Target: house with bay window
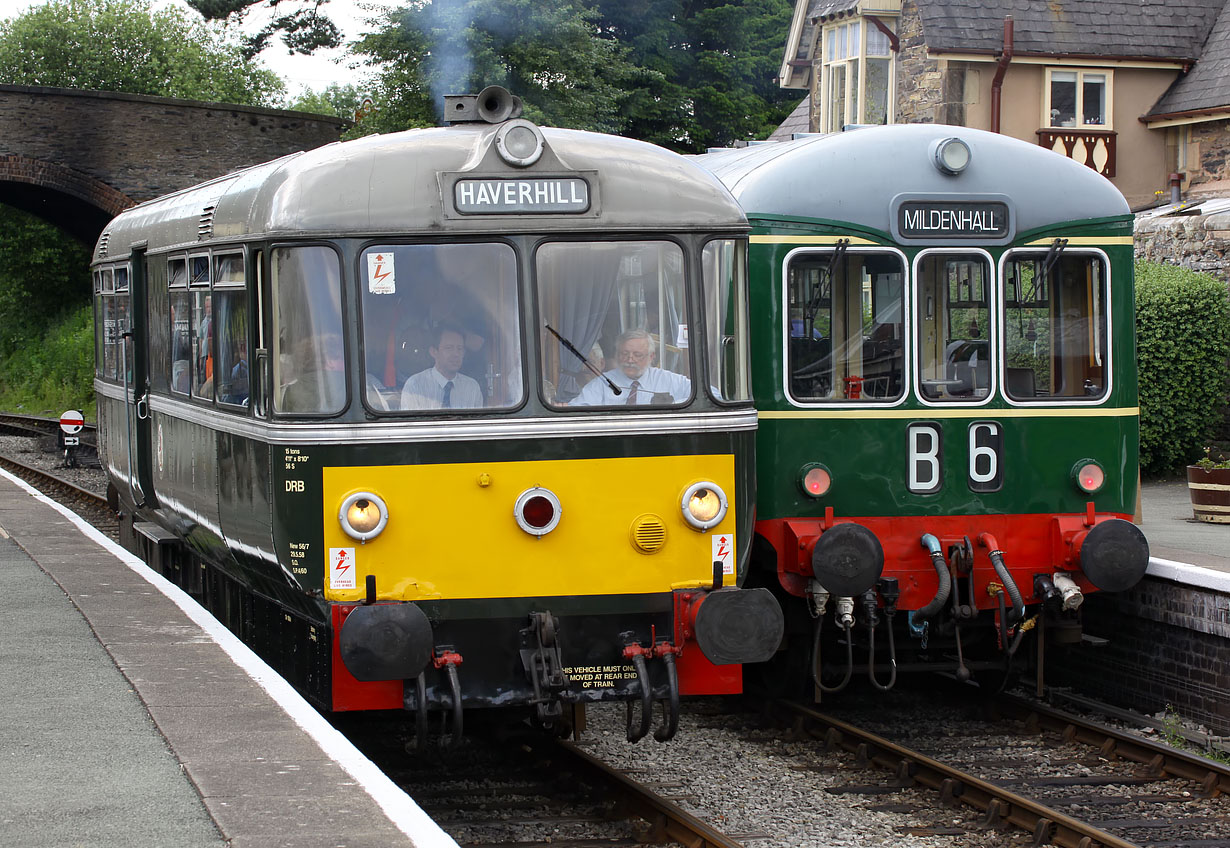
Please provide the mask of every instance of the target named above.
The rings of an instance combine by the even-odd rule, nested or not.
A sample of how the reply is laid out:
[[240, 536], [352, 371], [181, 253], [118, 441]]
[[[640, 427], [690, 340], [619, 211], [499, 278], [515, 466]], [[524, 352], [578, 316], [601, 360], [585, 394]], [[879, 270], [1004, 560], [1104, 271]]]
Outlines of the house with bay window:
[[1230, 0], [1172, 0], [1168, 3], [1112, 0], [797, 0], [779, 78], [780, 86], [803, 90], [807, 95], [776, 135], [800, 131], [835, 132], [851, 125], [926, 122], [946, 123], [996, 131], [1045, 146], [1085, 164], [1110, 178], [1137, 209], [1169, 197], [1173, 174], [1184, 193], [1230, 189], [1230, 29]]

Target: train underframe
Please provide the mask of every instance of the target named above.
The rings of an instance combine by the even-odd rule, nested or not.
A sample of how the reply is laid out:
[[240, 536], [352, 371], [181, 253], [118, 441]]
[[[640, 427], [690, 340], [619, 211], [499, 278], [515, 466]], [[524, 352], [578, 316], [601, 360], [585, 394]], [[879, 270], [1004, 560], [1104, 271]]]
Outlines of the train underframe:
[[196, 600], [322, 710], [405, 710], [411, 717], [420, 749], [431, 735], [454, 741], [463, 734], [465, 709], [507, 708], [559, 733], [567, 732], [586, 703], [621, 700], [628, 704], [627, 737], [634, 742], [652, 733], [657, 741], [668, 741], [677, 730], [681, 696], [741, 693], [743, 685], [741, 661], [752, 653], [767, 657], [781, 640], [782, 618], [777, 601], [767, 589], [695, 588], [638, 596], [590, 596], [490, 599], [418, 603], [330, 603], [298, 596], [279, 597], [278, 586], [257, 587], [239, 577], [231, 566], [212, 561], [169, 530], [123, 511], [121, 542]]

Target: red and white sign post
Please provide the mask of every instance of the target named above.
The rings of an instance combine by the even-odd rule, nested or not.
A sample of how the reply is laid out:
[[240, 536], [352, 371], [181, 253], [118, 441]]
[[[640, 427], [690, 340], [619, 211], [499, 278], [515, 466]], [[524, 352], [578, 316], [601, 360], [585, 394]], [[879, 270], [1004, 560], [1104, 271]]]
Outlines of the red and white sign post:
[[75, 451], [80, 442], [79, 434], [84, 426], [84, 417], [82, 412], [77, 410], [68, 410], [61, 414], [59, 421], [61, 442], [65, 450], [64, 458], [66, 467], [76, 467]]

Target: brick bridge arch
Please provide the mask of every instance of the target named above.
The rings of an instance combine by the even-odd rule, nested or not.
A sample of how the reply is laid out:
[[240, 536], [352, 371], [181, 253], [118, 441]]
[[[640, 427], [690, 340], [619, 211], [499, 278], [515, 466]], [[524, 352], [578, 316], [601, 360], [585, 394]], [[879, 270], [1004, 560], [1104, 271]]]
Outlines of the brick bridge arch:
[[0, 201], [44, 218], [91, 246], [113, 215], [134, 204], [261, 162], [338, 140], [346, 122], [336, 118], [289, 111], [137, 95], [41, 87], [0, 85]]

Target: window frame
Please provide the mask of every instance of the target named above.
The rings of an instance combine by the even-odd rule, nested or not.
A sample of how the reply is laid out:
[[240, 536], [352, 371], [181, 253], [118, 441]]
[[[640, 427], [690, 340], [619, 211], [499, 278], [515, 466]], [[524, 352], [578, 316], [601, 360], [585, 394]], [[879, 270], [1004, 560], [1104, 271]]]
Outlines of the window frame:
[[[1041, 127], [1050, 130], [1061, 132], [1114, 131], [1113, 110], [1113, 68], [1091, 68], [1067, 66], [1048, 66], [1045, 70], [1043, 89]], [[1051, 119], [1052, 105], [1052, 81], [1054, 73], [1076, 73], [1076, 98], [1074, 106], [1074, 124], [1070, 126], [1062, 126], [1054, 124]], [[1083, 123], [1084, 79], [1087, 74], [1104, 76], [1105, 80], [1104, 87], [1105, 109], [1104, 122], [1099, 124]]]
[[[921, 389], [923, 380], [921, 322], [915, 322], [910, 338], [910, 360], [912, 364], [911, 391], [918, 403], [925, 407], [954, 408], [974, 408], [987, 406], [1000, 394], [1002, 366], [994, 360], [1003, 356], [999, 318], [1002, 289], [1001, 275], [1002, 267], [985, 247], [971, 246], [929, 247], [918, 251], [913, 257], [910, 282], [911, 292], [918, 295], [918, 308], [927, 308], [921, 292], [921, 265], [927, 258], [938, 255], [977, 255], [984, 261], [988, 277], [984, 284], [987, 297], [986, 349], [992, 361], [989, 365], [990, 384], [985, 396], [936, 398], [928, 398]], [[933, 306], [937, 313], [943, 307], [937, 303]]]
[[794, 248], [783, 258], [780, 270], [780, 307], [782, 316], [778, 350], [781, 372], [781, 389], [788, 404], [794, 408], [839, 410], [864, 409], [884, 410], [903, 406], [911, 397], [914, 366], [908, 345], [912, 344], [913, 332], [913, 265], [905, 252], [894, 244], [851, 244], [844, 250], [847, 256], [854, 254], [890, 254], [899, 261], [902, 275], [902, 389], [896, 397], [890, 400], [868, 400], [866, 396], [853, 400], [835, 396], [817, 400], [801, 400], [794, 395], [791, 386], [791, 371], [789, 351], [791, 332], [789, 274], [791, 264], [799, 257], [831, 255], [836, 249], [836, 240], [848, 237], [833, 235], [833, 244], [813, 245]]
[[[871, 30], [877, 28], [864, 15], [827, 23], [822, 28], [818, 42], [820, 46], [820, 73], [817, 87], [818, 99], [821, 105], [819, 128], [820, 132], [838, 132], [845, 126], [867, 123], [866, 108], [868, 60], [887, 60], [889, 64], [886, 97], [885, 124], [895, 124], [895, 100], [897, 57], [889, 45], [884, 54], [868, 53], [868, 37]], [[833, 101], [830, 94], [835, 66], [844, 66], [844, 112], [834, 129]], [[839, 32], [845, 35], [845, 55], [835, 59], [829, 56], [830, 33], [836, 41]], [[853, 24], [858, 26], [857, 45], [851, 45], [850, 29]]]
[[[994, 370], [1001, 386], [999, 394], [1009, 406], [1020, 407], [1055, 406], [1102, 406], [1110, 404], [1115, 390], [1114, 381], [1115, 372], [1114, 357], [1113, 273], [1111, 259], [1102, 248], [1082, 246], [1065, 248], [1064, 253], [1075, 255], [1094, 255], [1102, 262], [1105, 274], [1101, 296], [1105, 312], [1103, 340], [1106, 359], [1102, 366], [1105, 377], [1103, 391], [1099, 396], [1090, 398], [1079, 396], [1059, 396], [1047, 395], [1030, 401], [1011, 397], [1007, 391], [1007, 333], [999, 331], [999, 343], [995, 349], [999, 357], [999, 362]], [[1030, 246], [1019, 246], [1004, 251], [999, 258], [997, 271], [998, 281], [994, 287], [999, 299], [993, 315], [997, 328], [1002, 328], [1007, 319], [1006, 306], [1006, 268], [1013, 254], [1046, 252], [1046, 247]]]

